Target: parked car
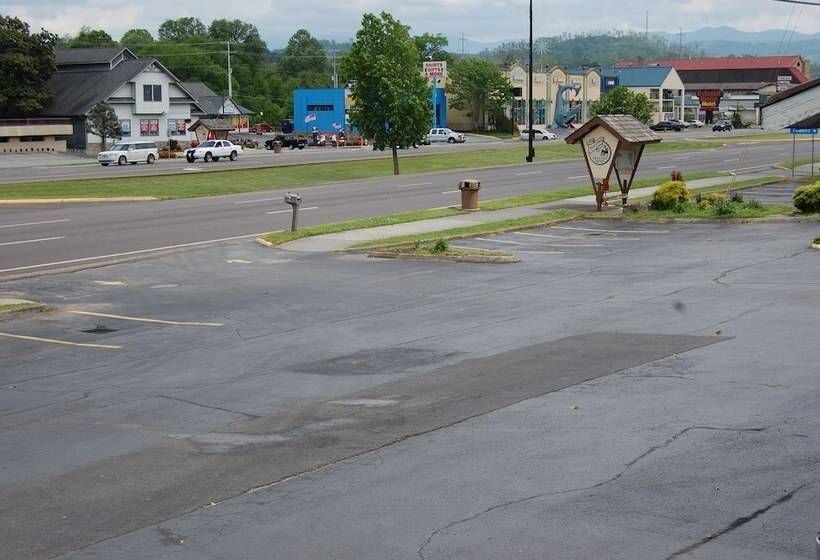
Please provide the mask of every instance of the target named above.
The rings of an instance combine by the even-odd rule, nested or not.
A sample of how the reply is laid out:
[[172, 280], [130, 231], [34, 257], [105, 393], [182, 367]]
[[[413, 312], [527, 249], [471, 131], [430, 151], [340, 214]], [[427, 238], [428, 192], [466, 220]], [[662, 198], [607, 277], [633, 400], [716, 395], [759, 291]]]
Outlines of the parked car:
[[706, 125], [705, 124], [704, 122], [697, 119], [693, 119], [695, 120], [689, 120], [685, 122], [691, 127], [696, 128], [700, 128]]
[[[557, 139], [557, 135], [554, 133], [545, 129], [533, 128], [533, 140], [553, 140]], [[528, 141], [529, 135], [529, 129], [523, 129], [520, 133], [520, 139], [524, 141]]]
[[208, 140], [197, 147], [186, 150], [186, 158], [188, 162], [193, 163], [198, 159], [202, 159], [206, 162], [217, 161], [224, 156], [234, 162], [242, 152], [242, 147], [227, 140]]
[[462, 143], [466, 141], [464, 134], [456, 132], [448, 128], [434, 128], [429, 131], [427, 138], [427, 143], [439, 142], [458, 143]]
[[688, 128], [690, 125], [686, 122], [679, 119], [669, 119], [670, 120], [668, 121], [674, 125], [679, 125], [683, 128]]
[[273, 131], [271, 125], [263, 123], [258, 123], [251, 126], [250, 132], [255, 134], [270, 133]]
[[117, 142], [108, 150], [100, 152], [97, 157], [99, 163], [103, 166], [107, 166], [112, 163], [116, 163], [119, 165], [124, 165], [128, 163], [135, 165], [140, 162], [144, 162], [148, 164], [153, 164], [159, 156], [157, 145], [153, 142]]
[[649, 127], [653, 130], [658, 131], [679, 131], [683, 130], [683, 125], [669, 121], [659, 121], [659, 122]]
[[307, 139], [298, 137], [290, 134], [282, 134], [274, 136], [272, 139], [265, 140], [265, 149], [272, 150], [275, 142], [280, 142], [283, 148], [296, 149], [303, 150], [307, 145]]
[[733, 126], [731, 122], [727, 120], [720, 120], [713, 124], [712, 129], [714, 131], [722, 131], [729, 132], [733, 130]]

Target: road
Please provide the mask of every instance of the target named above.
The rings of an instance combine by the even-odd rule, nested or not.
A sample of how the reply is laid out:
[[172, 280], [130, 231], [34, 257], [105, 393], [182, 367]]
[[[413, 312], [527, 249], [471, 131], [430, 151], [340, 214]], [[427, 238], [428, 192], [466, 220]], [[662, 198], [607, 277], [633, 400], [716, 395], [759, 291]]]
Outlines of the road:
[[[265, 232], [290, 228], [290, 210], [283, 202], [281, 190], [227, 196], [142, 203], [40, 205], [0, 206], [0, 278], [66, 268], [98, 265], [102, 262], [241, 237], [254, 237]], [[300, 216], [302, 226], [451, 205], [459, 201], [458, 181], [468, 176], [482, 181], [481, 198], [485, 200], [586, 184], [588, 180], [583, 162], [579, 160], [439, 173], [393, 177], [300, 188], [304, 201]], [[783, 160], [787, 147], [777, 143], [748, 146], [731, 146], [707, 151], [667, 153], [645, 156], [638, 177], [666, 177], [674, 167], [686, 172], [738, 170], [744, 172], [765, 171], [769, 165]]]

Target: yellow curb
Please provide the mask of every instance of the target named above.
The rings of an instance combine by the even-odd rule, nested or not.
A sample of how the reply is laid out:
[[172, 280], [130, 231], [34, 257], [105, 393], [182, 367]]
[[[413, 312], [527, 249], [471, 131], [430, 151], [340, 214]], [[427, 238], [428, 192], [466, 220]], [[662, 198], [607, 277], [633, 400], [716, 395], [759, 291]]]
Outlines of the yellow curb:
[[93, 198], [75, 198], [53, 199], [14, 199], [0, 200], [0, 205], [44, 204], [80, 203], [122, 202], [134, 202], [157, 201], [161, 199], [154, 197], [113, 197], [107, 198], [103, 197]]
[[268, 241], [261, 237], [259, 237], [255, 239], [257, 243], [266, 247], [271, 248], [276, 247], [277, 245]]
[[811, 246], [813, 249], [820, 250], [820, 244], [816, 243], [812, 243]]

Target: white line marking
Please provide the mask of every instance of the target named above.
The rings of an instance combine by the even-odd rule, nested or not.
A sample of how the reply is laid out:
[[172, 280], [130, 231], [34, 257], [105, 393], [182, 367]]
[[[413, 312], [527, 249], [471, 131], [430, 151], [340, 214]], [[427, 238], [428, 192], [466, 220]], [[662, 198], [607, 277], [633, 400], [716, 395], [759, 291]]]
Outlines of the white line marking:
[[565, 236], [544, 234], [540, 234], [525, 232], [513, 232], [514, 234], [521, 235], [532, 236], [544, 238], [557, 239], [579, 239], [577, 238], [587, 239], [584, 237], [574, 237], [570, 236], [570, 237]]
[[580, 176], [574, 176], [568, 177], [566, 178], [572, 180], [576, 179], [579, 179], [588, 178], [588, 175], [578, 175]]
[[[270, 215], [282, 213], [291, 213], [293, 209], [284, 209], [286, 210], [282, 210], [266, 212], [267, 215]], [[307, 207], [303, 208], [299, 208], [300, 211], [304, 211], [318, 209], [318, 207]]]
[[47, 241], [63, 239], [66, 237], [64, 236], [60, 236], [56, 237], [52, 237], [20, 241], [0, 243], [0, 246], [4, 246], [21, 244], [32, 243]]
[[440, 194], [452, 194], [460, 192], [459, 190], [453, 190], [451, 191], [445, 191]]
[[88, 316], [107, 318], [139, 322], [153, 323], [169, 325], [205, 326], [215, 327], [224, 326], [223, 323], [197, 322], [177, 321], [155, 319], [120, 315], [93, 312], [74, 310], [70, 310], [67, 312], [74, 314]]
[[425, 186], [429, 186], [434, 184], [431, 182], [424, 182], [422, 183], [417, 183], [401, 185], [397, 186], [400, 188], [408, 187]]
[[113, 345], [108, 345], [84, 343], [77, 343], [53, 339], [5, 333], [0, 332], [0, 337], [39, 342], [79, 347], [109, 349], [121, 349], [123, 346]]
[[195, 168], [187, 167], [182, 169], [185, 171], [202, 171], [202, 169], [200, 168]]
[[728, 158], [730, 159], [725, 159], [722, 161], [727, 162], [733, 162], [738, 161], [738, 158]]
[[663, 166], [657, 167], [658, 170], [671, 169], [678, 167], [676, 165], [672, 165], [670, 166]]
[[477, 240], [482, 241], [492, 242], [505, 244], [524, 245], [530, 245], [527, 243], [523, 243], [512, 241], [503, 240], [499, 240], [484, 238], [476, 238]]
[[767, 169], [777, 164], [773, 163], [765, 163], [767, 164], [762, 164], [754, 166], [743, 168], [739, 168], [731, 169], [720, 171], [720, 173], [734, 173], [746, 171], [751, 171], [761, 169]]
[[97, 256], [45, 263], [5, 269], [0, 269], [0, 273], [11, 272], [41, 268], [45, 267], [72, 264], [110, 258], [129, 256], [167, 250], [211, 244], [228, 241], [252, 238], [271, 233], [278, 233], [284, 230], [277, 230], [245, 235], [210, 240], [139, 250]]
[[551, 229], [594, 232], [609, 233], [622, 233], [626, 234], [633, 233], [668, 234], [670, 231], [662, 230], [609, 230], [603, 229], [581, 228], [565, 226], [551, 226]]
[[0, 228], [8, 228], [28, 226], [48, 224], [67, 222], [72, 221], [69, 219], [57, 219], [59, 220], [54, 220], [34, 222], [23, 223], [6, 225], [0, 225]]
[[564, 254], [564, 252], [560, 251], [548, 251], [526, 250], [515, 250], [515, 253], [522, 253], [537, 254], [560, 255]]
[[270, 198], [266, 198], [249, 200], [239, 201], [234, 202], [234, 204], [245, 204], [261, 202], [274, 201], [279, 201], [283, 200], [283, 197], [274, 197]]
[[523, 172], [515, 173], [516, 176], [537, 175], [543, 173], [540, 171], [533, 171], [531, 172]]

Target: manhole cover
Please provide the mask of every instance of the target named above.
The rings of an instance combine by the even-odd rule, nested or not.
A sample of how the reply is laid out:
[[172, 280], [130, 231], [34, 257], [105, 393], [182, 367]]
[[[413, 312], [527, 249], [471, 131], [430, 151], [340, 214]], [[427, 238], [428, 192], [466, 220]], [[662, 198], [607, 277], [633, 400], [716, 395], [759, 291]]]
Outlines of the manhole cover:
[[102, 324], [99, 324], [93, 328], [80, 331], [84, 333], [95, 334], [102, 334], [106, 333], [117, 332], [117, 329], [114, 329]]

